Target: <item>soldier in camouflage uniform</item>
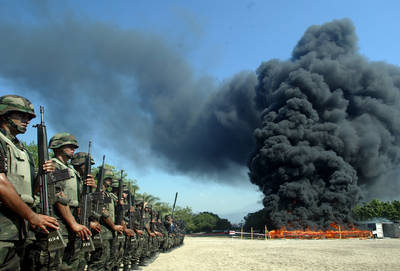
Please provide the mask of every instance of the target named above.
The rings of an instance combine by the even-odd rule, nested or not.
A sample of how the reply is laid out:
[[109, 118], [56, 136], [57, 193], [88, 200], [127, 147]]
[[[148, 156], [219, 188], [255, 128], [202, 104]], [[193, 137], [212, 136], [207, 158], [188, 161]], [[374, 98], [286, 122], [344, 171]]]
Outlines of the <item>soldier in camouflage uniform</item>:
[[101, 231], [102, 243], [101, 247], [96, 247], [96, 250], [92, 254], [90, 259], [89, 266], [88, 270], [106, 270], [110, 271], [114, 268], [114, 263], [111, 258], [111, 251], [113, 244], [113, 237], [116, 232], [123, 233], [123, 225], [114, 225], [115, 219], [115, 203], [117, 198], [114, 194], [110, 192], [111, 188], [112, 181], [114, 177], [112, 170], [105, 168], [104, 173], [104, 186], [103, 190], [105, 196], [103, 212], [100, 221], [101, 227]]
[[[135, 270], [136, 267], [134, 259], [133, 259], [137, 249], [138, 243], [137, 237], [134, 230], [135, 230], [133, 214], [135, 210], [134, 206], [131, 202], [131, 206], [129, 206], [128, 198], [130, 195], [128, 186], [124, 183], [122, 196], [124, 200], [124, 205], [127, 208], [124, 208], [125, 228], [126, 228], [125, 232], [126, 237], [124, 245], [122, 261], [124, 270], [125, 271]], [[130, 200], [132, 200], [132, 196], [131, 198]]]
[[[25, 133], [30, 120], [35, 117], [34, 108], [30, 101], [23, 97], [15, 95], [8, 95], [0, 97], [0, 270], [20, 270], [21, 263], [27, 244], [28, 231], [26, 221], [33, 227], [41, 229], [48, 234], [46, 227], [57, 229], [58, 224], [55, 218], [38, 214], [33, 211], [35, 204], [33, 189], [35, 182], [34, 163], [30, 154], [16, 137], [19, 134]], [[46, 171], [54, 171], [54, 167], [51, 161], [46, 161], [42, 168]], [[30, 234], [30, 238], [29, 243], [33, 238], [33, 234]]]
[[172, 218], [170, 215], [166, 215], [165, 218], [164, 224], [165, 228], [168, 230], [168, 234], [167, 249], [165, 250], [169, 251], [173, 246], [174, 242], [174, 226]]
[[155, 235], [152, 239], [152, 247], [153, 245], [152, 256], [153, 260], [154, 260], [158, 257], [160, 250], [160, 246], [162, 239], [163, 235], [157, 224], [157, 221], [158, 213], [156, 210], [152, 209], [151, 212], [152, 216], [151, 217], [151, 222], [150, 226], [151, 230]]
[[[71, 163], [76, 171], [81, 175], [79, 176], [84, 176], [85, 172], [86, 172], [85, 163], [88, 156], [89, 155], [85, 152], [79, 152], [74, 154], [72, 160], [71, 158]], [[100, 223], [99, 222], [100, 216], [92, 209], [94, 208], [90, 208], [91, 212], [89, 215], [90, 227], [91, 232], [92, 230], [92, 236], [96, 236], [95, 235], [100, 233], [101, 229]], [[96, 185], [94, 179], [92, 175], [88, 174], [88, 175], [85, 181], [86, 185], [87, 185], [93, 189], [96, 189]], [[85, 265], [86, 267], [87, 262], [89, 259], [89, 253], [87, 252], [85, 256], [85, 260], [80, 263], [79, 270], [81, 270]], [[94, 165], [94, 161], [92, 157], [90, 157], [91, 162], [90, 160], [91, 165]], [[84, 186], [83, 182], [81, 185]], [[79, 198], [82, 198], [82, 194], [81, 197]]]
[[155, 225], [156, 225], [157, 231], [161, 233], [159, 247], [160, 251], [165, 252], [167, 251], [168, 243], [168, 231], [165, 227], [161, 220], [161, 217], [159, 213], [157, 216], [157, 219]]
[[144, 208], [143, 220], [144, 230], [145, 235], [144, 236], [145, 241], [144, 245], [143, 252], [141, 255], [139, 265], [142, 266], [146, 266], [153, 261], [154, 261], [154, 254], [153, 239], [156, 235], [151, 229], [151, 205], [145, 203]]
[[138, 200], [136, 200], [134, 204], [134, 209], [133, 209], [131, 214], [132, 224], [134, 230], [136, 234], [136, 241], [137, 243], [135, 251], [132, 256], [132, 268], [133, 270], [137, 270], [140, 268], [138, 267], [140, 260], [141, 256], [143, 253], [145, 240], [144, 235], [145, 234], [143, 229], [142, 216], [141, 208], [143, 204], [143, 202]]
[[[60, 182], [63, 188], [64, 193], [69, 202], [67, 206], [56, 204], [56, 213], [59, 217], [62, 223], [61, 226], [63, 236], [67, 244], [63, 256], [61, 270], [78, 270], [84, 261], [85, 254], [80, 249], [82, 244], [81, 240], [88, 239], [91, 234], [90, 230], [85, 226], [78, 223], [79, 219], [79, 212], [80, 190], [81, 178], [79, 173], [68, 162], [73, 156], [75, 149], [79, 147], [76, 138], [70, 134], [66, 133], [58, 133], [51, 138], [49, 144], [49, 148], [53, 150], [55, 156], [52, 160], [58, 170], [68, 169], [70, 173], [70, 178]], [[94, 183], [93, 176], [91, 182]]]
[[[116, 211], [115, 213], [115, 217], [121, 216], [121, 221], [116, 221], [116, 223], [120, 223], [123, 228], [123, 234], [114, 231], [114, 236], [113, 241], [110, 258], [113, 263], [113, 268], [116, 269], [120, 266], [123, 260], [125, 240], [127, 236], [133, 236], [135, 235], [133, 231], [127, 227], [126, 222], [128, 220], [127, 215], [123, 207], [126, 206], [126, 202], [124, 198], [118, 199], [119, 181], [117, 180], [113, 180], [112, 185], [112, 193], [117, 199], [114, 203], [115, 205], [114, 207]], [[122, 190], [127, 189], [126, 184], [123, 184]], [[121, 210], [118, 209], [119, 205], [118, 204], [118, 200], [122, 206]], [[124, 193], [121, 194], [124, 195]]]

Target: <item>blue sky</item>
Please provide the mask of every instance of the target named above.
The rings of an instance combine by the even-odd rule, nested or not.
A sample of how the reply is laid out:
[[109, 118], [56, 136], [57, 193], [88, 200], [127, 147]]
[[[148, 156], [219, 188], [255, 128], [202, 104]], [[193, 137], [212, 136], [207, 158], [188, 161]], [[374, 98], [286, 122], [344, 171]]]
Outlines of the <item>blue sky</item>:
[[[396, 49], [400, 47], [398, 35], [399, 18], [398, 13], [400, 5], [397, 1], [378, 2], [374, 1], [201, 1], [66, 1], [30, 1], [17, 2], [0, 0], [0, 27], [9, 24], [14, 26], [20, 25], [19, 29], [51, 29], [70, 20], [84, 24], [88, 22], [96, 23], [100, 22], [108, 27], [120, 30], [127, 35], [137, 33], [143, 40], [147, 37], [158, 40], [173, 56], [182, 61], [196, 80], [206, 76], [212, 82], [214, 93], [223, 84], [242, 71], [255, 71], [262, 62], [275, 58], [284, 60], [289, 59], [293, 48], [309, 26], [321, 24], [337, 19], [349, 18], [353, 21], [359, 40], [360, 53], [374, 61], [384, 61], [396, 65], [400, 65], [400, 56]], [[194, 211], [210, 211], [237, 222], [248, 212], [256, 211], [261, 208], [261, 194], [246, 178], [247, 171], [245, 166], [238, 167], [239, 177], [242, 181], [229, 183], [218, 179], [225, 178], [217, 174], [203, 175], [159, 165], [168, 164], [168, 156], [163, 156], [150, 150], [146, 144], [141, 144], [138, 153], [142, 155], [138, 160], [151, 159], [154, 163], [140, 164], [121, 155], [121, 150], [115, 148], [113, 144], [107, 144], [107, 140], [118, 142], [118, 138], [104, 139], [98, 130], [89, 129], [85, 136], [78, 137], [81, 141], [81, 151], [87, 151], [87, 137], [94, 141], [93, 152], [98, 163], [104, 152], [109, 163], [126, 170], [130, 177], [137, 179], [142, 192], [150, 193], [160, 197], [164, 201], [172, 203], [176, 191], [179, 192], [178, 205], [192, 207]], [[1, 94], [17, 94], [24, 95], [34, 102], [37, 111], [40, 104], [51, 108], [52, 99], [43, 99], [42, 86], [35, 87], [34, 79], [24, 80], [19, 78], [25, 76], [9, 76], [6, 69], [1, 69], [0, 74], [0, 86]], [[48, 121], [49, 136], [57, 132], [63, 121], [69, 118], [67, 112], [62, 119]], [[85, 114], [85, 106], [90, 107], [90, 103], [83, 102], [81, 116], [91, 118], [92, 114]], [[34, 130], [22, 138], [27, 141], [35, 140]], [[7, 48], [0, 47], [1, 54], [7, 55]], [[101, 118], [93, 117], [92, 122], [101, 122]], [[148, 113], [143, 109], [144, 120]], [[83, 47], [86, 40], [81, 40]], [[151, 113], [147, 118], [152, 119]], [[70, 46], [66, 40], [66, 47]], [[68, 126], [66, 130], [73, 128]]]

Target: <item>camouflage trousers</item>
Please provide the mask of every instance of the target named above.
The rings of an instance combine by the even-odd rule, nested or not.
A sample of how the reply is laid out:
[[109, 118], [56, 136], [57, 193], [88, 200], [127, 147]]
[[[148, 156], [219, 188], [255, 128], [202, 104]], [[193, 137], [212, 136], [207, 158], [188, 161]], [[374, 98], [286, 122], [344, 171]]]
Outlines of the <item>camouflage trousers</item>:
[[137, 262], [136, 253], [137, 248], [138, 244], [138, 240], [137, 240], [136, 236], [134, 237], [126, 237], [124, 248], [124, 252], [123, 259], [124, 268], [128, 266], [131, 266]]
[[111, 240], [110, 251], [110, 257], [108, 262], [106, 263], [105, 270], [111, 270], [115, 267], [120, 265], [122, 263], [124, 251], [125, 237], [126, 236], [122, 234], [118, 234]]
[[144, 235], [137, 235], [136, 238], [137, 243], [136, 248], [133, 259], [137, 260], [136, 261], [136, 263], [138, 263], [140, 259], [140, 258], [144, 257], [142, 256], [145, 252], [144, 253], [145, 248], [144, 246], [145, 240]]
[[20, 270], [21, 258], [22, 260], [24, 248], [24, 244], [23, 242], [15, 241], [0, 241], [0, 271], [9, 271]]
[[37, 234], [36, 239], [28, 244], [26, 248], [27, 253], [24, 263], [24, 270], [39, 271], [58, 271], [61, 265], [64, 249], [56, 251], [50, 252], [48, 250], [48, 246], [47, 235], [43, 234]]
[[60, 270], [63, 271], [83, 271], [85, 267], [86, 263], [86, 254], [81, 249], [82, 243], [81, 241], [75, 233], [71, 233], [68, 237], [67, 246], [64, 251], [64, 253]]
[[95, 251], [91, 252], [91, 253], [88, 264], [88, 271], [96, 271], [105, 270], [105, 266], [110, 257], [112, 239], [104, 239], [103, 238], [102, 243], [99, 242], [95, 242]]

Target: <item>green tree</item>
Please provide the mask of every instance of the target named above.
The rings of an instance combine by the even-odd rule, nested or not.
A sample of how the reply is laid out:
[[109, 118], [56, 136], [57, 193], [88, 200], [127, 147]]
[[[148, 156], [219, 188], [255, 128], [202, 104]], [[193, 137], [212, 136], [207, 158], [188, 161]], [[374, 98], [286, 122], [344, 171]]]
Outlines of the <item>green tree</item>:
[[374, 199], [369, 202], [364, 203], [353, 208], [353, 216], [358, 220], [367, 220], [375, 218], [385, 218], [391, 220], [400, 221], [400, 202], [395, 200], [391, 202], [384, 202], [377, 199]]
[[264, 217], [264, 210], [262, 209], [258, 211], [253, 213], [249, 213], [244, 217], [245, 223], [243, 227], [245, 231], [250, 231], [251, 228], [254, 228], [253, 229], [261, 232], [264, 231], [264, 228], [266, 224]]
[[202, 212], [194, 216], [194, 218], [193, 221], [196, 227], [196, 231], [201, 232], [210, 232], [215, 229], [216, 229], [216, 225], [218, 220], [218, 216], [208, 212]]
[[[194, 216], [195, 216], [191, 208], [187, 206], [184, 208], [177, 206], [176, 206], [174, 214], [174, 219], [177, 220], [181, 220], [185, 221], [185, 224], [187, 232], [196, 232], [197, 230], [197, 228], [195, 224], [194, 223]], [[171, 211], [172, 213], [172, 209], [171, 207]]]

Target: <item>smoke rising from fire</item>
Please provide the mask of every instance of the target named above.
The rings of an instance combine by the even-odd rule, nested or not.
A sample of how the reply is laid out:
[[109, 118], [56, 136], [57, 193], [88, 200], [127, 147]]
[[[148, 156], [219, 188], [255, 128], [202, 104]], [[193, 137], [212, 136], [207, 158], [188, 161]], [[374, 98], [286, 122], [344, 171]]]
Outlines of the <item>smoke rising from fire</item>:
[[0, 77], [28, 98], [35, 95], [45, 105], [47, 125], [56, 131], [69, 132], [77, 136], [84, 151], [87, 142], [94, 139], [94, 149], [107, 154], [109, 147], [141, 169], [146, 166], [158, 167], [163, 166], [174, 172], [206, 177], [218, 175], [218, 180], [227, 183], [246, 182], [245, 164], [254, 145], [252, 133], [260, 121], [254, 105], [256, 77], [254, 72], [242, 72], [219, 85], [210, 77], [196, 77], [190, 66], [178, 52], [159, 36], [130, 29], [122, 29], [114, 25], [73, 16], [66, 16], [60, 19], [42, 18], [32, 25], [1, 19], [0, 24]]
[[[398, 167], [400, 155], [400, 98], [400, 68], [380, 62], [371, 62], [359, 54], [354, 26], [350, 20], [344, 19], [309, 28], [293, 50], [292, 57], [289, 61], [272, 60], [264, 63], [257, 70], [259, 83], [256, 90], [257, 109], [262, 110], [262, 127], [255, 130], [256, 150], [249, 161], [250, 175], [251, 182], [259, 186], [265, 196], [263, 202], [268, 223], [273, 227], [290, 226], [296, 228], [309, 226], [317, 228], [326, 228], [333, 222], [344, 224], [351, 222], [351, 210], [362, 196], [361, 188], [375, 186], [377, 181]], [[380, 188], [387, 191], [391, 188]]]

